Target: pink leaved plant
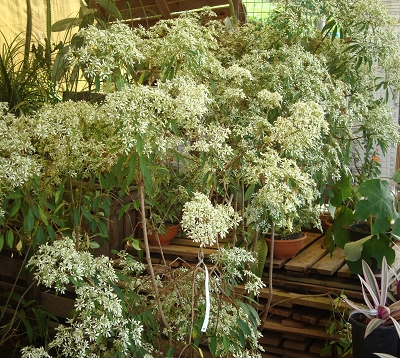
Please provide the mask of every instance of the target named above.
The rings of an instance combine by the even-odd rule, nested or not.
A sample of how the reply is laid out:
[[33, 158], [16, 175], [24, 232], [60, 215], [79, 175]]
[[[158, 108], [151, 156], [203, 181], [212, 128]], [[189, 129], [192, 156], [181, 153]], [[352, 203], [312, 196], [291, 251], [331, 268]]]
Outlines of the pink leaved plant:
[[[364, 304], [355, 303], [344, 295], [341, 297], [352, 309], [350, 316], [357, 313], [363, 314], [366, 318], [367, 328], [366, 326], [365, 337], [369, 335], [373, 330], [381, 326], [394, 325], [400, 338], [400, 301], [395, 299], [389, 291], [389, 288], [396, 274], [393, 269], [388, 266], [385, 256], [383, 258], [382, 263], [380, 287], [374, 273], [366, 262], [362, 260], [363, 276], [358, 275], [360, 280], [364, 299]], [[396, 284], [397, 297], [400, 298], [400, 285], [398, 280]]]

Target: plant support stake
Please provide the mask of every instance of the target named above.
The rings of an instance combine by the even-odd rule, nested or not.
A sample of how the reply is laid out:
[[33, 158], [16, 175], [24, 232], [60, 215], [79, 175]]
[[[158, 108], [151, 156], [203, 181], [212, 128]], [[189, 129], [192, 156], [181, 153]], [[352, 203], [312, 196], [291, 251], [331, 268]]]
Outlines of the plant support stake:
[[209, 276], [208, 269], [205, 263], [204, 262], [204, 254], [202, 250], [202, 247], [200, 247], [199, 258], [199, 263], [196, 265], [199, 266], [203, 265], [204, 266], [205, 274], [205, 288], [206, 306], [206, 310], [203, 324], [201, 330], [202, 333], [206, 332], [209, 320], [210, 308], [209, 286]]

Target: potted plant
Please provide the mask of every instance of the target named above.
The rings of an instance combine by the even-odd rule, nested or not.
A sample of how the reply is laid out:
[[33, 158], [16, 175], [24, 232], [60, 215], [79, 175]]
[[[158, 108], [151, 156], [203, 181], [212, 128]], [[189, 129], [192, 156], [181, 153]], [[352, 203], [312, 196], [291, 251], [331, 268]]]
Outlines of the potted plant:
[[[395, 253], [392, 247], [392, 241], [398, 241], [400, 233], [400, 222], [397, 210], [397, 197], [391, 190], [389, 181], [383, 178], [371, 178], [363, 181], [359, 186], [353, 187], [348, 179], [342, 181], [340, 185], [341, 190], [333, 187], [333, 192], [340, 197], [346, 196], [335, 211], [335, 220], [331, 228], [326, 235], [327, 240], [332, 239], [331, 243], [344, 249], [346, 256], [346, 261], [351, 271], [358, 274], [362, 273], [362, 259], [376, 270], [380, 268], [383, 255], [389, 264], [394, 263]], [[398, 171], [391, 177], [391, 183], [398, 183], [400, 179], [400, 172]], [[360, 226], [363, 230], [352, 236], [349, 229]], [[351, 202], [351, 206], [347, 206], [346, 202]], [[336, 200], [334, 195], [332, 202]]]
[[147, 198], [146, 202], [149, 207], [149, 214], [147, 230], [149, 242], [153, 245], [167, 245], [177, 236], [182, 215], [183, 206], [190, 196], [187, 191], [190, 186], [178, 162], [170, 163], [167, 169], [160, 178], [155, 181], [156, 187], [152, 196]]
[[[363, 277], [359, 276], [363, 292], [364, 304], [359, 304], [354, 302], [343, 295], [343, 300], [353, 309], [350, 313], [350, 320], [352, 327], [353, 357], [358, 358], [373, 357], [374, 352], [385, 353], [395, 355], [397, 352], [398, 338], [400, 338], [400, 301], [391, 294], [389, 290], [390, 286], [394, 279], [395, 274], [388, 264], [385, 257], [383, 257], [379, 286], [378, 279], [373, 272], [370, 266], [364, 261], [362, 261]], [[397, 290], [399, 287], [399, 281], [396, 282]]]

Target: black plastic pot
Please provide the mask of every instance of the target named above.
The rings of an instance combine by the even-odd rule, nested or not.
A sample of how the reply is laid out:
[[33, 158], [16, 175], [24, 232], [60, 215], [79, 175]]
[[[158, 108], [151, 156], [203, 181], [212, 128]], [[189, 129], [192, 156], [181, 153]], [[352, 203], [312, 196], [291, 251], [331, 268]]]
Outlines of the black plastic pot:
[[398, 341], [399, 341], [396, 329], [393, 325], [376, 328], [364, 339], [366, 325], [360, 321], [362, 321], [363, 314], [355, 314], [350, 317], [350, 321], [352, 329], [353, 358], [374, 358], [378, 357], [373, 353], [385, 353], [397, 357]]

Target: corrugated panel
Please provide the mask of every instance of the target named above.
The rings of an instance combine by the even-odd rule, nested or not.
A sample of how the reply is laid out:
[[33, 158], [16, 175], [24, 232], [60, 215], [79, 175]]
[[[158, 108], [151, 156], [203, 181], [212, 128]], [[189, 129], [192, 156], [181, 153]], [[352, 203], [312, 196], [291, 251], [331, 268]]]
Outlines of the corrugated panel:
[[391, 15], [397, 19], [400, 19], [400, 0], [381, 0], [382, 3], [387, 7], [388, 11]]
[[[232, 16], [229, 5], [229, 0], [182, 0], [178, 1], [174, 0], [116, 0], [116, 4], [124, 20], [127, 20], [134, 26], [141, 24], [146, 27], [152, 26], [157, 21], [160, 19], [166, 19], [176, 17], [182, 12], [196, 10], [206, 6], [211, 7], [220, 19]], [[244, 8], [240, 0], [232, 0], [235, 15], [241, 22], [245, 22]], [[99, 15], [104, 17], [106, 15], [103, 8], [102, 8], [92, 0], [90, 2], [90, 6], [98, 9]]]

